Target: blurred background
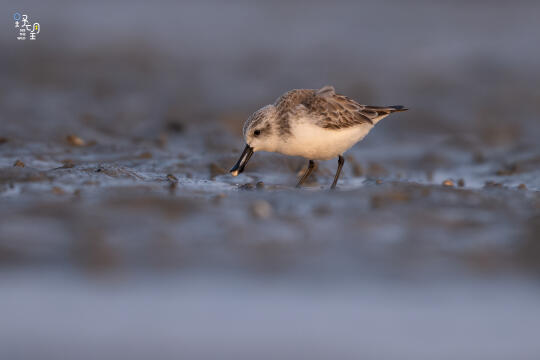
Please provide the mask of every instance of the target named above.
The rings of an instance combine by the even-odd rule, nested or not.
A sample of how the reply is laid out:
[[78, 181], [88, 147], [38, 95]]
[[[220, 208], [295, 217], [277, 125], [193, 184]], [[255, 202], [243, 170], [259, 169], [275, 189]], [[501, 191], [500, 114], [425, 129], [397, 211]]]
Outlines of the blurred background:
[[[298, 359], [538, 359], [540, 323], [540, 76], [539, 1], [297, 1], [120, 1], [7, 1], [1, 2], [0, 63], [0, 359], [124, 359]], [[382, 120], [367, 138], [348, 152], [338, 191], [328, 192], [337, 162], [321, 162], [306, 189], [292, 188], [306, 160], [257, 152], [242, 175], [234, 179], [227, 172], [242, 151], [241, 124], [251, 113], [292, 88], [319, 88], [328, 84], [361, 103], [372, 105], [404, 104], [411, 110]], [[42, 26], [36, 40], [18, 40], [13, 15], [18, 12]]]

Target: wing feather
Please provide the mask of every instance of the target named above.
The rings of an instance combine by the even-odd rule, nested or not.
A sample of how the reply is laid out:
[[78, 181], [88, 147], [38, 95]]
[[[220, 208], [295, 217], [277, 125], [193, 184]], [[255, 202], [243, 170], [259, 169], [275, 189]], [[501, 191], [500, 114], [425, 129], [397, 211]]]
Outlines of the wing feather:
[[326, 86], [318, 90], [308, 89], [302, 89], [292, 90], [286, 93], [276, 100], [274, 104], [276, 107], [280, 133], [290, 133], [290, 125], [289, 120], [291, 115], [306, 115], [312, 118], [317, 125], [324, 128], [333, 129], [340, 129], [365, 124], [372, 125], [392, 112], [408, 110], [401, 106], [381, 107], [362, 105], [344, 95], [336, 94], [333, 86]]

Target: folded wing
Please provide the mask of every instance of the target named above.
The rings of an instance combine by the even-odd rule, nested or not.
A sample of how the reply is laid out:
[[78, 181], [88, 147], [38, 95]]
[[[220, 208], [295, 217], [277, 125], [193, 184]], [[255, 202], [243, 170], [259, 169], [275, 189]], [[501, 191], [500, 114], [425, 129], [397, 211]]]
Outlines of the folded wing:
[[363, 124], [373, 125], [385, 117], [394, 112], [408, 110], [402, 106], [391, 106], [385, 107], [369, 106], [360, 104], [346, 96], [335, 93], [335, 89], [331, 86], [326, 86], [318, 90], [306, 89], [292, 90], [286, 93], [276, 100], [275, 104], [278, 114], [278, 118], [282, 119], [283, 128], [287, 130], [288, 120], [291, 115], [305, 115], [314, 120], [317, 125], [324, 128], [333, 129], [339, 129], [346, 128]]

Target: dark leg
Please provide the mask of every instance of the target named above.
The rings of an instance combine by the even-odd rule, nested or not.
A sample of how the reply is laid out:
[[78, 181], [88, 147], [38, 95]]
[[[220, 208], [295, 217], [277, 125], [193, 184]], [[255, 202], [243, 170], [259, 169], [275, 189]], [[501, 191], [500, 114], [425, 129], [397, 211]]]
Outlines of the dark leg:
[[342, 169], [343, 165], [345, 161], [343, 157], [344, 156], [339, 155], [338, 160], [338, 166], [333, 182], [331, 186], [331, 189], [335, 189], [336, 185]]
[[296, 186], [298, 188], [304, 183], [311, 174], [313, 171], [315, 166], [315, 162], [313, 160], [309, 160], [309, 164], [307, 169], [300, 179], [299, 180]]

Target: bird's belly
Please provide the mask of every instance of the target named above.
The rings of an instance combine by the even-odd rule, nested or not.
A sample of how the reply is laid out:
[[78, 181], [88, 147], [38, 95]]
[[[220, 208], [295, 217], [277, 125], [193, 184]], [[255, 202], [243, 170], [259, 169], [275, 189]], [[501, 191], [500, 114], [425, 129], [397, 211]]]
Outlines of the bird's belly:
[[295, 125], [291, 130], [293, 135], [286, 140], [282, 145], [278, 151], [284, 154], [294, 156], [301, 156], [308, 159], [317, 160], [328, 160], [342, 154], [356, 143], [364, 138], [373, 126], [369, 124], [363, 124], [356, 126], [343, 129], [326, 129], [307, 122], [303, 122]]

